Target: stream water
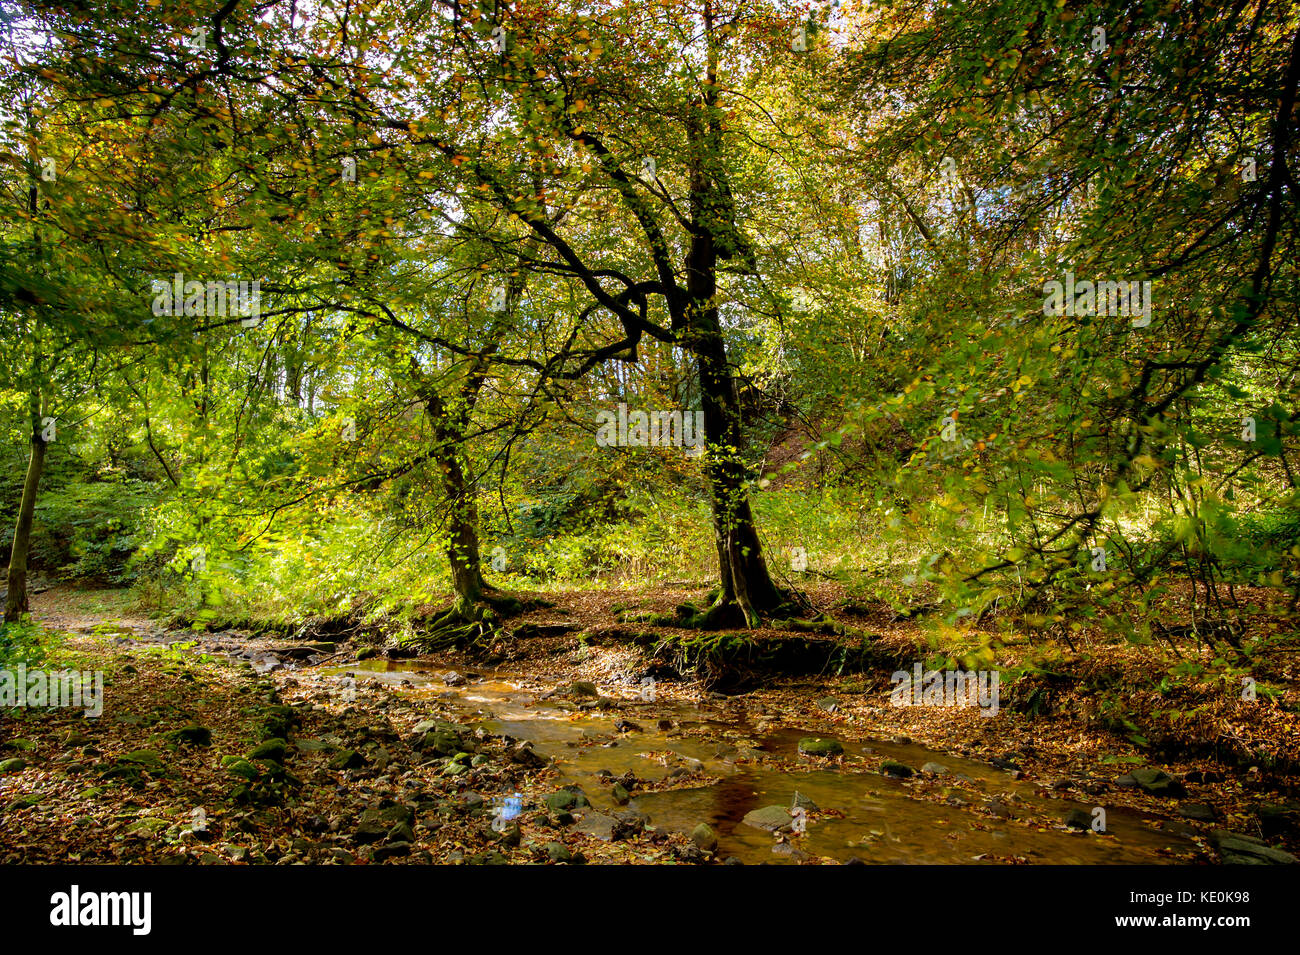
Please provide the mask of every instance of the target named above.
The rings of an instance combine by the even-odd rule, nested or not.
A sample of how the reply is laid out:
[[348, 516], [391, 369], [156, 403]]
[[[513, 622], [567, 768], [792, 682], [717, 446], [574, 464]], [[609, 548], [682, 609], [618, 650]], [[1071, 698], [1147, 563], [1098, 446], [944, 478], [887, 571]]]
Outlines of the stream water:
[[[462, 724], [532, 742], [537, 753], [554, 759], [561, 777], [552, 788], [578, 783], [599, 813], [615, 811], [610, 787], [600, 783], [600, 770], [619, 776], [630, 769], [639, 779], [660, 780], [682, 766], [710, 777], [698, 785], [661, 792], [634, 792], [629, 807], [648, 816], [651, 827], [689, 833], [699, 822], [709, 822], [719, 838], [719, 854], [751, 863], [796, 861], [799, 851], [843, 861], [853, 858], [876, 864], [1003, 862], [1015, 857], [1036, 864], [1145, 864], [1175, 861], [1157, 850], [1193, 848], [1173, 821], [1105, 805], [1104, 796], [1089, 805], [1064, 799], [989, 765], [933, 751], [919, 745], [851, 738], [790, 726], [760, 729], [722, 705], [659, 702], [638, 707], [628, 704], [611, 714], [580, 709], [573, 702], [543, 695], [507, 673], [482, 674], [459, 686], [447, 686], [439, 672], [420, 662], [375, 660], [320, 671], [329, 680], [340, 680], [348, 673], [381, 681], [415, 697], [434, 696], [451, 706]], [[772, 833], [742, 822], [749, 811], [770, 805], [791, 806], [796, 790], [824, 811], [809, 814], [806, 832], [779, 843]], [[904, 780], [882, 775], [854, 762], [865, 751], [918, 769], [931, 760], [947, 768], [949, 775]], [[838, 738], [846, 750], [845, 766], [797, 754], [800, 737]], [[1106, 835], [1065, 829], [1060, 823], [1072, 808], [1091, 814], [1095, 804], [1106, 808]], [[995, 798], [1019, 818], [1042, 817], [1049, 821], [1035, 827], [995, 817], [982, 810]], [[643, 729], [639, 732], [619, 732], [614, 723], [628, 718]], [[657, 729], [664, 717], [673, 721], [672, 729]]]

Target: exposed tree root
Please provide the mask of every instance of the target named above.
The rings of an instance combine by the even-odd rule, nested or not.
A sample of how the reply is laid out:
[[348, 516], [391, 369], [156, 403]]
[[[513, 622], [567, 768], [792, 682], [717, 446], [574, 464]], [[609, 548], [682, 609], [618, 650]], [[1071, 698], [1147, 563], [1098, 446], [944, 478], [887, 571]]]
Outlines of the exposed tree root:
[[895, 668], [867, 634], [860, 634], [857, 644], [815, 639], [801, 635], [759, 638], [752, 632], [744, 630], [695, 635], [642, 633], [632, 635], [633, 642], [644, 648], [650, 661], [665, 664], [680, 672], [692, 672], [709, 690], [738, 691], [760, 685], [773, 674], [789, 675], [810, 673], [878, 671]]
[[488, 587], [477, 600], [471, 602], [459, 596], [425, 625], [421, 633], [407, 640], [404, 645], [428, 652], [454, 649], [472, 652], [485, 652], [501, 633], [502, 620], [529, 609], [529, 605], [512, 596]]
[[690, 603], [679, 604], [671, 614], [652, 613], [622, 614], [619, 618], [620, 622], [709, 631], [732, 629], [756, 629], [763, 626], [804, 632], [835, 633], [840, 631], [834, 621], [816, 612], [804, 595], [794, 592], [782, 592], [782, 602], [763, 615], [751, 610], [747, 612], [737, 600], [724, 600], [716, 589], [704, 596], [707, 606], [702, 609]]

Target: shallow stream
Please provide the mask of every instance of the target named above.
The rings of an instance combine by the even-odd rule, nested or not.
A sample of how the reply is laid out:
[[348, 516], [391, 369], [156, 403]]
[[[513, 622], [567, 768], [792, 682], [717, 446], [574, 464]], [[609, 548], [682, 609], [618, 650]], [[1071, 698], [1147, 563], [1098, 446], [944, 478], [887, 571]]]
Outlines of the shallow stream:
[[[574, 701], [546, 696], [504, 672], [474, 676], [462, 685], [447, 685], [440, 671], [418, 661], [375, 660], [327, 670], [323, 674], [339, 680], [347, 673], [378, 680], [413, 696], [435, 696], [452, 707], [461, 723], [532, 742], [538, 754], [554, 758], [561, 777], [554, 786], [580, 784], [597, 812], [615, 812], [610, 789], [596, 774], [605, 769], [617, 777], [630, 770], [641, 780], [659, 780], [684, 767], [700, 784], [661, 792], [634, 791], [629, 806], [649, 817], [649, 826], [689, 833], [702, 821], [717, 832], [721, 857], [735, 856], [747, 863], [796, 861], [800, 852], [846, 861], [854, 857], [869, 863], [954, 863], [1023, 861], [1040, 864], [1146, 864], [1176, 861], [1156, 850], [1193, 848], [1180, 823], [1096, 802], [1087, 804], [1069, 800], [987, 764], [935, 752], [917, 744], [852, 738], [798, 727], [758, 728], [721, 704], [619, 702], [617, 711], [582, 710]], [[808, 814], [806, 832], [779, 838], [742, 820], [750, 811], [774, 804], [791, 808], [796, 790], [819, 807]], [[929, 762], [941, 764], [949, 773], [900, 779], [878, 773], [854, 760], [866, 753], [896, 761], [917, 770]], [[798, 755], [798, 741], [805, 736], [840, 739], [846, 753], [844, 764]], [[1066, 829], [1061, 823], [1072, 808], [1091, 814], [1097, 804], [1106, 810], [1106, 834]], [[1042, 819], [1041, 825], [1003, 819], [984, 811], [992, 800], [1019, 819]], [[621, 718], [635, 723], [641, 731], [621, 732], [614, 725]], [[662, 719], [672, 720], [672, 729], [657, 729]]]

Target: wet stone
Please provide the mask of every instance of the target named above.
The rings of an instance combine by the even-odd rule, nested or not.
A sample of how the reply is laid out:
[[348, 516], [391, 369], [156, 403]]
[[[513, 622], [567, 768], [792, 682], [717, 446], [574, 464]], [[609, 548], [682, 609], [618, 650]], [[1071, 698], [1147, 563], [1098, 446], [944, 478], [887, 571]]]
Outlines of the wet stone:
[[556, 863], [564, 863], [571, 862], [573, 858], [572, 854], [568, 848], [561, 843], [555, 842], [546, 843], [545, 849], [549, 860]]
[[811, 798], [796, 790], [793, 795], [792, 806], [796, 808], [801, 808], [808, 812], [815, 812], [819, 811], [819, 806]]
[[712, 828], [707, 823], [700, 823], [692, 830], [691, 837], [694, 844], [703, 851], [710, 852], [717, 851], [718, 839]]
[[1183, 795], [1184, 788], [1181, 782], [1160, 770], [1152, 768], [1142, 768], [1134, 770], [1129, 774], [1140, 788], [1149, 794], [1163, 796], [1175, 797]]
[[1091, 829], [1093, 817], [1087, 812], [1077, 808], [1069, 811], [1064, 820], [1066, 826], [1073, 829], [1083, 830], [1087, 830]]
[[781, 842], [773, 846], [772, 850], [773, 854], [796, 861], [803, 861], [810, 858], [809, 854], [793, 845], [789, 843]]
[[802, 754], [811, 756], [830, 757], [839, 755], [844, 752], [842, 744], [838, 740], [812, 737], [803, 737], [798, 744], [798, 751]]
[[602, 813], [587, 813], [573, 830], [604, 841], [614, 841], [616, 830], [619, 822], [613, 817]]
[[1293, 855], [1280, 849], [1270, 847], [1259, 840], [1247, 835], [1222, 831], [1217, 831], [1210, 838], [1210, 842], [1219, 851], [1222, 861], [1226, 864], [1247, 864], [1251, 865], [1296, 864], [1300, 861]]
[[1015, 818], [1010, 808], [1006, 803], [999, 799], [993, 799], [987, 804], [987, 808], [990, 813], [999, 818], [1008, 819]]
[[747, 825], [768, 831], [789, 831], [792, 827], [792, 816], [789, 810], [782, 806], [773, 805], [754, 810], [746, 814], [742, 821]]

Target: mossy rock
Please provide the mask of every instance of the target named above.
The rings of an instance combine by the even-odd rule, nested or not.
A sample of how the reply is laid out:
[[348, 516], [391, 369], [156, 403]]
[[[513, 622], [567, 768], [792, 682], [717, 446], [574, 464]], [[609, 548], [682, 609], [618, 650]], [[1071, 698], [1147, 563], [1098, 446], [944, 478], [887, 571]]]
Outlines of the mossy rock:
[[356, 654], [355, 659], [359, 661], [375, 657], [378, 651], [373, 646], [366, 646], [359, 649]]
[[435, 720], [423, 721], [414, 728], [418, 736], [414, 744], [416, 749], [437, 756], [453, 756], [458, 753], [467, 752], [474, 748], [463, 736], [460, 728], [453, 724]]
[[136, 750], [119, 757], [116, 762], [137, 765], [151, 771], [161, 771], [164, 767], [164, 763], [161, 755], [154, 750]]
[[139, 750], [117, 757], [113, 764], [101, 773], [102, 778], [122, 777], [133, 783], [138, 784], [143, 773], [160, 774], [164, 771], [164, 764], [161, 755], [151, 750]]
[[265, 740], [247, 754], [246, 759], [251, 760], [268, 760], [275, 763], [283, 764], [287, 751], [287, 744], [285, 740], [277, 737]]
[[156, 837], [169, 828], [173, 824], [168, 820], [155, 817], [148, 817], [137, 820], [126, 828], [126, 833], [147, 838]]
[[843, 754], [844, 750], [842, 745], [838, 740], [810, 737], [801, 738], [798, 744], [798, 750], [801, 754], [822, 757], [831, 757]]
[[387, 833], [386, 838], [389, 842], [404, 842], [409, 844], [415, 842], [415, 837], [413, 829], [409, 823], [403, 822], [398, 822], [393, 825]]
[[359, 752], [348, 749], [343, 749], [329, 762], [329, 769], [337, 771], [362, 768], [366, 763], [366, 758]]
[[881, 770], [882, 774], [897, 778], [908, 778], [914, 775], [914, 770], [910, 767], [906, 765], [895, 761], [886, 760], [881, 763]]
[[691, 838], [695, 845], [703, 851], [712, 852], [717, 851], [718, 841], [717, 836], [709, 825], [705, 823], [701, 823], [692, 830]]
[[269, 759], [258, 759], [252, 761], [257, 768], [262, 777], [269, 780], [280, 780], [289, 778], [286, 770], [283, 764]]
[[259, 778], [260, 774], [256, 766], [247, 759], [233, 756], [227, 756], [222, 758], [222, 766], [229, 772], [246, 780], [253, 781]]
[[400, 823], [410, 826], [414, 824], [415, 818], [415, 813], [412, 807], [399, 803], [376, 810], [367, 810], [362, 813], [373, 811], [377, 813], [377, 818], [391, 826]]
[[358, 825], [353, 838], [360, 843], [374, 842], [386, 837], [390, 837], [395, 831], [399, 834], [409, 833], [414, 822], [414, 812], [410, 807], [400, 804], [384, 808], [370, 808], [362, 811], [358, 819]]
[[415, 726], [412, 732], [417, 735], [423, 734], [433, 731], [447, 732], [459, 736], [465, 736], [471, 732], [470, 728], [464, 725], [438, 719], [429, 719], [422, 721]]
[[549, 811], [560, 812], [572, 809], [585, 807], [591, 805], [585, 795], [567, 790], [561, 790], [544, 797], [544, 804]]
[[23, 770], [27, 767], [26, 761], [19, 757], [12, 757], [0, 761], [0, 774], [19, 772]]
[[566, 846], [558, 842], [550, 842], [545, 845], [545, 850], [550, 861], [558, 863], [566, 863], [572, 861], [572, 854]]
[[268, 707], [263, 711], [262, 724], [262, 736], [263, 740], [286, 739], [290, 731], [299, 721], [297, 713], [291, 707], [283, 705], [273, 705]]
[[1149, 768], [1139, 768], [1132, 770], [1129, 774], [1143, 790], [1149, 794], [1161, 796], [1176, 797], [1184, 795], [1185, 789], [1180, 781], [1159, 769]]

